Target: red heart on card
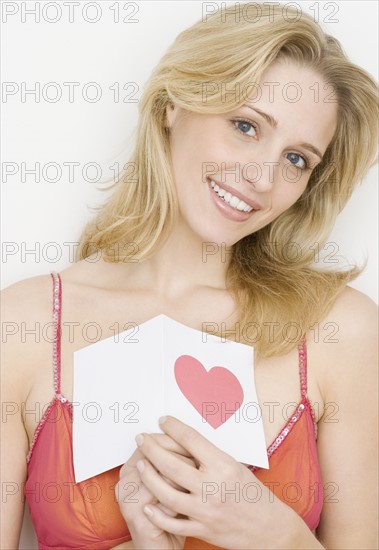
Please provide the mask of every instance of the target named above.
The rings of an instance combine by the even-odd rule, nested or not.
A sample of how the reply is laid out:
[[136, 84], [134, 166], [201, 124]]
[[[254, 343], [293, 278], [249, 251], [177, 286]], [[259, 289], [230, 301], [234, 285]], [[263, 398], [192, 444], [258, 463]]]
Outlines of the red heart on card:
[[181, 391], [186, 398], [205, 420], [215, 429], [223, 424], [241, 407], [244, 397], [244, 393], [240, 383], [234, 374], [224, 367], [216, 366], [207, 371], [199, 360], [189, 355], [182, 355], [175, 360], [174, 371], [176, 381]]

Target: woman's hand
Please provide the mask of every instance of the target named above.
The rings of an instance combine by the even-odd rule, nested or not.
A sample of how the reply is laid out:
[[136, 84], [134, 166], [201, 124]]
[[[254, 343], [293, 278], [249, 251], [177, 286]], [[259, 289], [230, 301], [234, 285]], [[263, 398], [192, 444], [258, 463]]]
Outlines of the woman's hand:
[[[186, 537], [168, 533], [150, 521], [143, 509], [145, 505], [152, 504], [169, 518], [178, 517], [177, 513], [160, 503], [148, 489], [142, 483], [140, 474], [137, 468], [137, 462], [145, 457], [138, 448], [122, 467], [120, 471], [120, 480], [115, 488], [117, 500], [122, 514], [127, 524], [132, 537], [134, 548], [154, 550], [162, 549], [167, 550], [182, 550]], [[186, 450], [168, 436], [164, 434], [150, 434], [150, 438], [160, 447], [174, 456], [188, 467], [194, 468], [195, 464]], [[162, 474], [162, 478], [168, 486], [180, 492], [184, 489]]]
[[[299, 526], [302, 521], [293, 510], [280, 500], [243, 465], [219, 449], [196, 431], [172, 416], [168, 416], [161, 426], [162, 430], [191, 454], [196, 461], [197, 469], [182, 460], [168, 449], [164, 448], [149, 434], [143, 434], [143, 442], [138, 446], [144, 457], [143, 470], [140, 474], [144, 487], [164, 506], [181, 514], [185, 518], [172, 516], [159, 506], [150, 504], [143, 511], [151, 522], [163, 532], [171, 533], [180, 538], [191, 536], [224, 548], [253, 549], [267, 548], [267, 543], [273, 541], [269, 548], [289, 548], [286, 536], [293, 526]], [[181, 487], [186, 488], [187, 492], [178, 490], [166, 481], [170, 480]]]

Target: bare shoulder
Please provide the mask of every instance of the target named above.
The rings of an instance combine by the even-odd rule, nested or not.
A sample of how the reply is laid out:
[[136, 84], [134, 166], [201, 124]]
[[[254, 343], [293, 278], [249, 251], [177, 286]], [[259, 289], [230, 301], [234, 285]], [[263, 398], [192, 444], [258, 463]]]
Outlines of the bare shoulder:
[[345, 319], [346, 328], [351, 327], [356, 327], [357, 323], [357, 313], [360, 317], [362, 322], [366, 324], [365, 328], [369, 328], [371, 325], [371, 321], [377, 319], [378, 306], [369, 296], [349, 286], [346, 286], [336, 299], [332, 311], [335, 315], [339, 315]]
[[320, 324], [321, 329], [317, 338], [310, 336], [308, 346], [310, 357], [314, 357], [317, 363], [318, 377], [321, 392], [326, 401], [333, 398], [337, 388], [359, 386], [374, 384], [377, 377], [378, 317], [378, 306], [369, 296], [347, 285], [344, 290], [338, 295], [329, 312]]
[[48, 310], [51, 311], [52, 301], [52, 279], [50, 274], [39, 275], [18, 281], [1, 290], [1, 301], [2, 321], [7, 322], [16, 321], [21, 322], [27, 318], [38, 317]]
[[3, 386], [4, 391], [13, 393], [12, 397], [23, 401], [30, 388], [36, 363], [46, 352], [47, 346], [51, 346], [51, 342], [44, 338], [52, 320], [52, 279], [50, 274], [31, 277], [16, 282], [1, 290], [1, 302], [2, 358], [1, 363]]
[[338, 335], [337, 339], [340, 344], [338, 352], [345, 358], [349, 355], [353, 355], [373, 352], [378, 331], [378, 306], [372, 299], [365, 294], [351, 287], [347, 286], [336, 299], [328, 316], [330, 322], [334, 322], [338, 331]]
[[[52, 320], [52, 312], [53, 282], [51, 273], [47, 273], [20, 280], [1, 290], [2, 318], [21, 322], [31, 321], [35, 319], [36, 324], [42, 320], [50, 323]], [[76, 264], [74, 264], [59, 272], [60, 278], [65, 281], [65, 286], [70, 284], [70, 291], [80, 287], [81, 288], [85, 286], [84, 277], [78, 276], [83, 272], [89, 278], [95, 276], [93, 272], [85, 273], [83, 261]]]
[[320, 325], [334, 331], [333, 338], [329, 337], [310, 342], [313, 356], [317, 362], [317, 380], [324, 402], [324, 411], [318, 422], [317, 449], [325, 491], [321, 520], [316, 535], [326, 548], [377, 548], [375, 529], [377, 521], [376, 513], [378, 498], [376, 491], [378, 436], [378, 388], [377, 339], [378, 307], [366, 294], [347, 286], [339, 295]]

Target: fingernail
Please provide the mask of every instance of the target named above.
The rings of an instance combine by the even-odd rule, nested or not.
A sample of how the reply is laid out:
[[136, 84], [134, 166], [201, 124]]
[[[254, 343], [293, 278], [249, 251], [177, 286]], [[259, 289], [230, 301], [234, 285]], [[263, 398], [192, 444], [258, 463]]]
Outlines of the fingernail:
[[143, 472], [145, 467], [144, 462], [142, 460], [138, 460], [137, 463], [137, 469], [140, 471], [138, 472]]
[[142, 444], [144, 441], [144, 436], [142, 434], [138, 434], [135, 438], [135, 440], [138, 446]]
[[166, 423], [167, 417], [168, 416], [161, 416], [158, 421], [160, 423], [158, 424], [163, 424], [165, 421]]
[[153, 517], [153, 511], [150, 507], [146, 506], [143, 509], [146, 514], [151, 517], [152, 515]]

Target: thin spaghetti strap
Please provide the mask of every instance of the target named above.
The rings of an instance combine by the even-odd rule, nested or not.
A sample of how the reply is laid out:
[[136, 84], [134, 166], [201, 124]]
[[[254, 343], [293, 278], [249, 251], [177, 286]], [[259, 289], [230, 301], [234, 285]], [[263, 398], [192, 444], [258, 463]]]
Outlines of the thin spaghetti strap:
[[305, 334], [298, 346], [299, 362], [299, 367], [300, 387], [302, 399], [307, 398], [307, 355], [306, 338]]
[[50, 272], [53, 279], [53, 315], [54, 331], [53, 354], [53, 365], [54, 387], [55, 394], [58, 399], [63, 402], [68, 401], [61, 393], [60, 383], [61, 385], [61, 320], [62, 298], [62, 287], [59, 273], [55, 272]]

